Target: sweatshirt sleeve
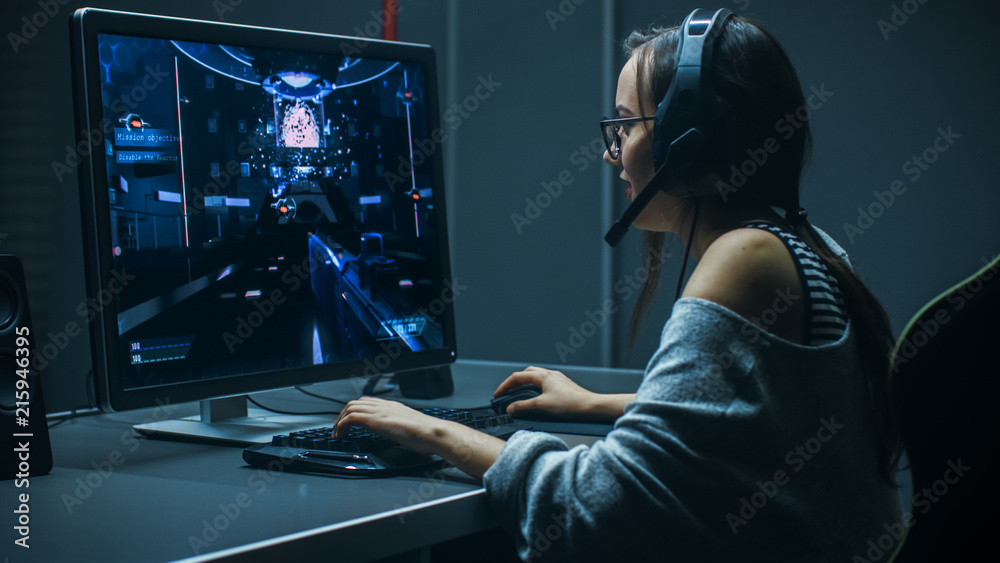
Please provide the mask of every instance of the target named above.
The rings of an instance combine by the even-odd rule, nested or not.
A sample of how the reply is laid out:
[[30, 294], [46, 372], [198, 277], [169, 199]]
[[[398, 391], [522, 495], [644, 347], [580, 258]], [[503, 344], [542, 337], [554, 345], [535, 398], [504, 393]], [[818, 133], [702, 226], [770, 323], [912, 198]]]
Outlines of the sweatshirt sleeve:
[[740, 493], [726, 487], [732, 480], [717, 457], [721, 429], [717, 421], [725, 414], [741, 408], [734, 385], [745, 378], [754, 361], [751, 351], [721, 362], [727, 340], [719, 336], [719, 324], [706, 321], [702, 308], [678, 306], [664, 328], [660, 348], [651, 360], [637, 395], [608, 437], [591, 445], [569, 449], [558, 437], [536, 432], [520, 432], [513, 435], [483, 479], [491, 505], [517, 537], [519, 553], [523, 560], [620, 560], [625, 557], [641, 560], [711, 560], [711, 547], [726, 537], [723, 515]]

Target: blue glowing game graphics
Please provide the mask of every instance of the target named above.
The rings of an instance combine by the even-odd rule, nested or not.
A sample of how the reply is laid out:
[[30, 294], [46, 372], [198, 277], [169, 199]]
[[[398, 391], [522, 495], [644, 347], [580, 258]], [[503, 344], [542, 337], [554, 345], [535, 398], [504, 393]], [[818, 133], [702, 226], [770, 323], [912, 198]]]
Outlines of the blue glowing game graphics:
[[123, 344], [126, 387], [141, 387], [420, 351], [444, 346], [437, 240], [431, 162], [420, 141], [432, 138], [422, 94], [425, 75], [418, 64], [101, 34], [99, 44], [105, 126], [109, 134], [104, 143], [108, 178], [113, 266], [125, 281], [117, 288], [118, 335]]

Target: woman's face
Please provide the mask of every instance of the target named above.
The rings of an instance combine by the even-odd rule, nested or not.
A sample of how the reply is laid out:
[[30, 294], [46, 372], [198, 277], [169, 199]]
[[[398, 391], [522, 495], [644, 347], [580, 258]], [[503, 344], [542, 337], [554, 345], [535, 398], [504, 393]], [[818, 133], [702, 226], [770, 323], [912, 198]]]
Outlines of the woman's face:
[[[613, 159], [606, 150], [603, 159], [609, 164], [622, 167], [620, 178], [627, 184], [625, 197], [631, 201], [644, 189], [654, 175], [654, 168], [652, 148], [653, 136], [652, 120], [624, 124], [619, 131], [621, 142], [621, 151], [618, 159]], [[633, 223], [635, 227], [652, 231], [673, 231], [673, 217], [677, 212], [678, 199], [661, 192], [654, 197]], [[625, 65], [619, 77], [616, 96], [616, 108], [621, 118], [642, 117], [636, 83], [638, 64], [638, 55], [633, 55]], [[650, 99], [644, 99], [642, 107], [648, 112], [655, 112], [655, 106]]]

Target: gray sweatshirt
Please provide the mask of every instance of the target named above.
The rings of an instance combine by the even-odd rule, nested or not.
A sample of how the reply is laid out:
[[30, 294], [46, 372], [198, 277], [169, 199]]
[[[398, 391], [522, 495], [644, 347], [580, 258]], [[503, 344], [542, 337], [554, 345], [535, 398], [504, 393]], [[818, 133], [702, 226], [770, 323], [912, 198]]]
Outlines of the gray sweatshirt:
[[751, 322], [716, 303], [684, 297], [677, 301], [636, 395], [605, 440], [569, 449], [559, 438], [539, 432], [519, 432], [512, 436], [484, 478], [488, 499], [507, 527], [516, 534], [521, 559], [533, 561], [866, 561], [871, 544], [899, 525], [902, 515], [897, 491], [883, 482], [878, 469], [866, 382], [851, 325], [838, 342], [816, 347], [797, 345], [758, 329]]

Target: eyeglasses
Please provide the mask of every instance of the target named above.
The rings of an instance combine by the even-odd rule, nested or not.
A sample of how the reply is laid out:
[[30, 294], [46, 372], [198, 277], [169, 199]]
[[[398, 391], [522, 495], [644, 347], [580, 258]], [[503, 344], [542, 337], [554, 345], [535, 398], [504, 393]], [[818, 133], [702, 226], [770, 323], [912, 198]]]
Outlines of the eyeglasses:
[[618, 159], [621, 152], [621, 139], [619, 134], [619, 130], [626, 125], [642, 121], [655, 120], [656, 116], [612, 119], [605, 118], [599, 122], [606, 147], [612, 159]]

